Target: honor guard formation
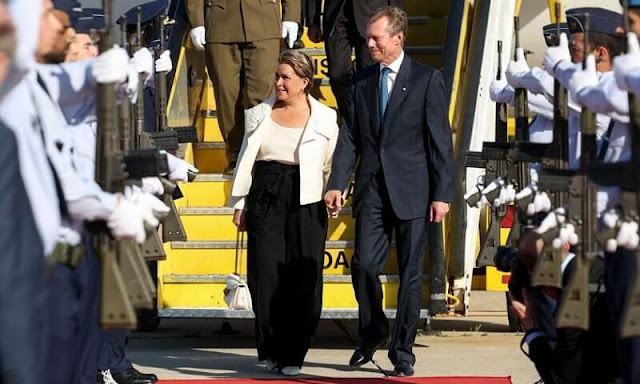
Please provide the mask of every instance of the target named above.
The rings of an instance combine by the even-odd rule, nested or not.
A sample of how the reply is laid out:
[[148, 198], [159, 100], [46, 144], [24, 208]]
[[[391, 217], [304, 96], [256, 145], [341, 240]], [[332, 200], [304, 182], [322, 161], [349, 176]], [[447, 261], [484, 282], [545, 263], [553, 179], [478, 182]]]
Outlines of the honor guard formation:
[[[164, 284], [172, 279], [186, 286], [195, 281], [165, 271], [169, 252], [204, 247], [205, 240], [190, 247], [181, 212], [197, 181], [226, 182], [223, 197], [228, 220], [218, 228], [196, 228], [220, 233], [231, 224], [236, 238], [232, 272], [223, 280], [224, 290], [201, 293], [208, 298], [224, 293], [225, 317], [254, 317], [257, 358], [273, 375], [299, 376], [320, 319], [332, 313], [326, 298], [335, 295], [330, 282], [347, 282], [355, 304], [349, 315], [358, 322], [358, 341], [349, 361], [335, 362], [356, 370], [371, 362], [383, 376], [412, 376], [420, 364], [414, 349], [421, 319], [425, 318], [424, 294], [425, 260], [433, 267], [437, 248], [455, 249], [454, 225], [464, 232], [476, 223], [457, 219], [459, 212], [486, 211], [489, 223], [481, 236], [475, 265], [509, 272], [508, 304], [524, 333], [520, 347], [535, 366], [542, 383], [640, 383], [640, 0], [621, 0], [614, 10], [596, 7], [563, 8], [559, 1], [548, 0], [552, 23], [541, 29], [547, 46], [541, 66], [529, 65], [530, 52], [521, 39], [516, 0], [475, 0], [478, 15], [486, 3], [508, 4], [508, 41], [492, 40], [491, 76], [476, 94], [490, 93], [491, 124], [474, 152], [460, 145], [463, 136], [450, 109], [456, 58], [438, 70], [417, 57], [447, 51], [447, 47], [416, 49], [407, 45], [409, 26], [425, 22], [406, 13], [414, 0], [157, 0], [115, 14], [116, 5], [133, 6], [127, 2], [103, 0], [100, 8], [88, 8], [74, 0], [0, 0], [0, 191], [0, 250], [0, 383], [111, 384], [150, 384], [160, 379], [135, 369], [126, 354], [130, 333], [174, 298]], [[214, 178], [195, 168], [194, 149], [207, 141], [196, 118], [216, 114], [222, 166]], [[348, 276], [325, 276], [325, 257], [334, 232], [347, 213], [354, 218], [346, 226], [351, 232]], [[203, 55], [200, 102], [215, 104], [215, 111], [188, 103], [189, 91], [175, 91], [177, 81], [198, 84], [198, 71], [181, 67], [185, 56]], [[324, 47], [327, 79], [318, 79], [318, 63], [306, 53], [305, 44]], [[177, 103], [189, 110], [186, 127], [171, 123], [169, 112]], [[455, 54], [461, 34], [450, 23], [444, 38]], [[450, 21], [473, 2], [451, 0]], [[375, 353], [384, 348], [394, 371], [380, 368]], [[431, 308], [452, 295], [430, 288]], [[506, 242], [499, 240], [506, 219], [512, 221]], [[398, 275], [386, 276], [390, 251]], [[213, 86], [213, 99], [205, 98], [207, 77]], [[212, 156], [197, 167], [211, 169]], [[468, 169], [482, 176], [466, 181]], [[324, 85], [332, 97], [317, 91]], [[445, 280], [443, 271], [430, 273]]]

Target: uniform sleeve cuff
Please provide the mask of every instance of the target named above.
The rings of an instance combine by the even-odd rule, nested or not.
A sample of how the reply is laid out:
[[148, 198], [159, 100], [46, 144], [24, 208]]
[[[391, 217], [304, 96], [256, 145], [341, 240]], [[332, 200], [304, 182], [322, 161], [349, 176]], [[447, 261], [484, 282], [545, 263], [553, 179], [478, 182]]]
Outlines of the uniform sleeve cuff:
[[545, 335], [541, 330], [533, 330], [532, 332], [528, 333], [525, 337], [525, 342], [529, 347], [531, 343], [531, 342], [536, 339]]

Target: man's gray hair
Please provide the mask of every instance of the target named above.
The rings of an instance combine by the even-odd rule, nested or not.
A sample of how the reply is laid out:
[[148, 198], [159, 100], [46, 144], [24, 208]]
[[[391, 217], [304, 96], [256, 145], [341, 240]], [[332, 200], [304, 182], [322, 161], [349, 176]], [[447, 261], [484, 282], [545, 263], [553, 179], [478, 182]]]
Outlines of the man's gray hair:
[[403, 33], [403, 45], [408, 33], [408, 18], [406, 12], [401, 9], [397, 7], [392, 6], [388, 6], [378, 9], [369, 21], [369, 25], [370, 24], [382, 18], [387, 18], [389, 23], [390, 31], [390, 35], [394, 36], [401, 32]]

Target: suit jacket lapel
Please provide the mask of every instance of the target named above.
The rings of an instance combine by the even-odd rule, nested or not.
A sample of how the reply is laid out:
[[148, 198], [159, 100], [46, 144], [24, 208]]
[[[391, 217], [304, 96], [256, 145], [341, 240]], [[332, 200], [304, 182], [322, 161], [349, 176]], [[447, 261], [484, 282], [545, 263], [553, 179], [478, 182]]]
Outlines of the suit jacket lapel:
[[385, 111], [384, 122], [389, 121], [392, 115], [405, 98], [408, 92], [411, 67], [410, 59], [405, 53], [405, 56], [398, 73]]

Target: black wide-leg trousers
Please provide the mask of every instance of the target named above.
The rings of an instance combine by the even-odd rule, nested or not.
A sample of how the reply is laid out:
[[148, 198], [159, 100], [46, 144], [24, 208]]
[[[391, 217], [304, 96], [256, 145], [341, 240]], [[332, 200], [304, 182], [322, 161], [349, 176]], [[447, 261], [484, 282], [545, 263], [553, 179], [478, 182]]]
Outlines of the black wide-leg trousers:
[[252, 184], [247, 200], [246, 225], [248, 235], [247, 260], [248, 285], [251, 293], [254, 311], [258, 356], [260, 360], [270, 359], [276, 361], [279, 367], [292, 366], [301, 367], [320, 318], [322, 306], [322, 274], [324, 251], [327, 228], [327, 212], [323, 201], [300, 206], [300, 184], [299, 167], [275, 162], [258, 161], [255, 166]]
[[409, 220], [401, 220], [394, 213], [385, 184], [381, 169], [372, 182], [371, 186], [362, 198], [360, 210], [356, 219], [355, 250], [352, 263], [352, 274], [355, 293], [359, 306], [359, 320], [360, 344], [366, 347], [373, 347], [386, 340], [389, 334], [389, 325], [382, 306], [383, 294], [379, 278], [387, 261], [393, 230], [395, 234], [400, 283], [397, 300], [397, 314], [388, 353], [391, 362], [395, 364], [404, 360], [414, 365], [415, 359], [412, 349], [416, 337], [422, 298], [422, 285], [426, 236], [426, 217]]

